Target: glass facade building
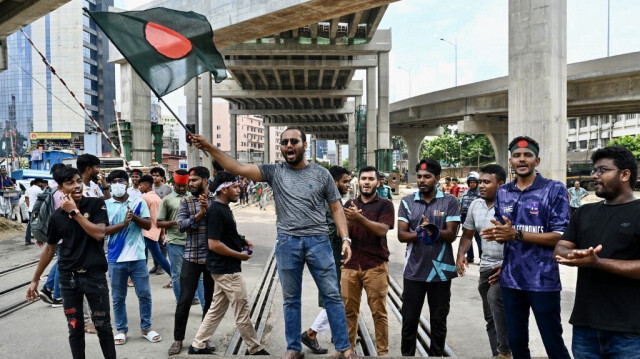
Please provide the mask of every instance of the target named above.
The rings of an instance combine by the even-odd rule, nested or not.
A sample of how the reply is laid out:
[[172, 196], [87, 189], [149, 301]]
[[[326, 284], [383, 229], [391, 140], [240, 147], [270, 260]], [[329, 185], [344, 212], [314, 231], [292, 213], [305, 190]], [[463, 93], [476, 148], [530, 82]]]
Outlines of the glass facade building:
[[[83, 12], [82, 8], [105, 11], [113, 4], [113, 0], [73, 0], [24, 28], [27, 33], [80, 101], [103, 129], [108, 129], [108, 125], [114, 121], [115, 75], [115, 65], [108, 63], [108, 40], [98, 29], [95, 23]], [[38, 55], [19, 31], [7, 37], [7, 45], [9, 65], [7, 70], [0, 72], [0, 125], [4, 130], [11, 128], [28, 138], [30, 132], [72, 132], [75, 145], [84, 145], [86, 151], [98, 155], [111, 150], [106, 141], [102, 141], [96, 127], [84, 113], [61, 83], [45, 66]]]

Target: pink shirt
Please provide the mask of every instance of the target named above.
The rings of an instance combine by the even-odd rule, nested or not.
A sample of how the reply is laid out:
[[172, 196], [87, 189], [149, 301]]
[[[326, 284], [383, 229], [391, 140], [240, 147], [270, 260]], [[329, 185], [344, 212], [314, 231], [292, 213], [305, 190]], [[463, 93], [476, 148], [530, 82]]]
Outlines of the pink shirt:
[[157, 216], [160, 204], [162, 200], [154, 191], [150, 191], [142, 195], [142, 199], [146, 202], [149, 209], [151, 224], [151, 229], [142, 231], [144, 237], [148, 238], [154, 241], [158, 241], [161, 231], [157, 226]]

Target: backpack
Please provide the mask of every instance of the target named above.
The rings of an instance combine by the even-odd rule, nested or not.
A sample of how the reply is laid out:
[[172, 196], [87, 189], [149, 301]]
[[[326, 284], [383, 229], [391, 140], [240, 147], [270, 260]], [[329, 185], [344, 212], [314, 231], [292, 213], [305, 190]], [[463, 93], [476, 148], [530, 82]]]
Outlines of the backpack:
[[34, 238], [39, 242], [46, 242], [48, 233], [49, 221], [50, 216], [54, 213], [54, 206], [53, 195], [57, 190], [53, 190], [50, 188], [46, 188], [42, 193], [38, 195], [31, 214], [31, 230]]

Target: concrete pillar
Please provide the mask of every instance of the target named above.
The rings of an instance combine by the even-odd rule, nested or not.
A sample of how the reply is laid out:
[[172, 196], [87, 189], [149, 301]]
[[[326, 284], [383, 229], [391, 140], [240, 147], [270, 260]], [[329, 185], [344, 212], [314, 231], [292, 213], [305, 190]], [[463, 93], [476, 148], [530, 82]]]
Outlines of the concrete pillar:
[[[231, 113], [230, 118], [230, 152], [229, 154], [232, 158], [237, 159], [237, 115]], [[234, 108], [233, 106], [230, 108]]]
[[139, 77], [128, 63], [123, 63], [120, 68], [121, 78], [121, 103], [122, 119], [130, 121], [132, 133], [131, 154], [131, 160], [138, 161], [144, 166], [150, 165], [153, 152], [152, 142], [150, 103], [150, 89]]
[[420, 146], [425, 136], [421, 134], [417, 134], [421, 131], [416, 131], [417, 133], [413, 135], [406, 135], [402, 136], [407, 144], [408, 154], [408, 161], [409, 177], [410, 181], [415, 181], [415, 166], [421, 160]]
[[[212, 120], [212, 98], [211, 94], [212, 88], [212, 80], [210, 72], [207, 71], [201, 75], [202, 87], [202, 120], [201, 133], [213, 143]], [[212, 157], [202, 157], [203, 166], [209, 169], [210, 173], [213, 173]]]
[[378, 147], [377, 111], [376, 96], [376, 68], [366, 68], [366, 75], [367, 79], [366, 84], [367, 87], [366, 92], [367, 99], [366, 126], [367, 137], [366, 148], [366, 165], [375, 165], [375, 151]]
[[[198, 115], [199, 111], [198, 90], [198, 77], [195, 77], [187, 83], [185, 91], [187, 106], [187, 115], [186, 124], [190, 124], [195, 125], [195, 132], [199, 133], [199, 120]], [[192, 145], [187, 145], [187, 164], [189, 168], [201, 165], [200, 164], [200, 154], [198, 149]]]
[[509, 0], [509, 120], [508, 139], [521, 135], [527, 135], [539, 142], [541, 163], [537, 170], [546, 177], [565, 182], [566, 174], [566, 144], [567, 140], [566, 111], [567, 104], [566, 25], [566, 0]]
[[508, 161], [509, 157], [509, 152], [507, 147], [510, 139], [506, 133], [497, 133], [495, 134], [491, 133], [487, 133], [486, 135], [493, 147], [495, 153], [495, 157], [496, 163], [500, 165], [508, 171], [509, 165]]
[[465, 134], [485, 134], [492, 144], [495, 154], [495, 162], [507, 169], [508, 167], [508, 158], [509, 154], [507, 148], [509, 140], [508, 133], [508, 119], [497, 119], [480, 116], [467, 115], [463, 121], [457, 121], [458, 133]]
[[6, 38], [0, 38], [0, 73], [8, 68], [8, 51]]
[[389, 110], [389, 52], [380, 52], [378, 55], [378, 101], [377, 126], [378, 138], [377, 149], [390, 149]]
[[315, 136], [311, 135], [310, 145], [311, 147], [311, 159], [314, 163], [316, 160], [316, 141]]
[[270, 157], [271, 149], [271, 130], [270, 132], [271, 126], [267, 126], [265, 122], [264, 129], [264, 144], [263, 159], [263, 163], [266, 164], [271, 163]]
[[[355, 114], [347, 114], [348, 124], [348, 160], [349, 164], [348, 169], [351, 170], [355, 169], [356, 163], [357, 154], [357, 150], [356, 146], [357, 142], [356, 133]], [[357, 112], [357, 106], [356, 109]]]

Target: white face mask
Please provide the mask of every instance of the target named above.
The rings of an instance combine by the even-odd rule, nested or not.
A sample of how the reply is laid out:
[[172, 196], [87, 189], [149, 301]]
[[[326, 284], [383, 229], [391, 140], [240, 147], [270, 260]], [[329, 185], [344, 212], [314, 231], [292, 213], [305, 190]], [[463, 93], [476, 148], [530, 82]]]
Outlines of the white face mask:
[[126, 186], [125, 184], [121, 184], [117, 183], [119, 184], [112, 184], [111, 187], [111, 194], [115, 197], [121, 197], [125, 195], [126, 191]]

